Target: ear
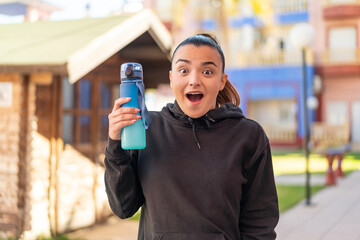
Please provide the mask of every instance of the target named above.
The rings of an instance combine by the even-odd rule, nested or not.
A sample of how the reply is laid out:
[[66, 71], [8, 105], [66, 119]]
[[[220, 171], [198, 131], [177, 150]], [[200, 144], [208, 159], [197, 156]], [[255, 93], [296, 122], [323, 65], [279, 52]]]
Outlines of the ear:
[[228, 80], [228, 78], [227, 74], [224, 73], [221, 80], [220, 87], [220, 91], [224, 89], [225, 85]]
[[172, 89], [172, 78], [171, 77], [172, 71], [170, 69], [169, 74], [170, 86]]

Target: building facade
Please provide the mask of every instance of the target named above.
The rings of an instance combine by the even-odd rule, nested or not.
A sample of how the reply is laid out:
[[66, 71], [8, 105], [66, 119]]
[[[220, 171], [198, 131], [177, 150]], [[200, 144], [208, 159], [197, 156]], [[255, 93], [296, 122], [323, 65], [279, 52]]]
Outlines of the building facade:
[[204, 0], [190, 1], [174, 0], [170, 1], [154, 0], [147, 0], [145, 6], [150, 7], [164, 19], [171, 28], [174, 39], [178, 42], [188, 36], [198, 32], [210, 32], [215, 34], [221, 42], [227, 60], [226, 65], [230, 81], [236, 86], [241, 98], [241, 107], [248, 118], [252, 118], [260, 122], [266, 130], [272, 144], [284, 146], [300, 146], [304, 135], [303, 122], [304, 109], [302, 97], [304, 77], [302, 69], [301, 51], [294, 46], [290, 39], [290, 30], [298, 23], [309, 23], [315, 28], [315, 42], [307, 49], [306, 58], [306, 66], [307, 98], [314, 97], [318, 100], [318, 107], [308, 112], [310, 124], [315, 121], [322, 121], [332, 125], [348, 124], [354, 149], [358, 149], [360, 134], [359, 123], [359, 84], [358, 73], [359, 17], [358, 12], [359, 0], [331, 0], [321, 1], [299, 0], [236, 0], [210, 1]]
[[318, 95], [321, 105], [318, 112], [319, 120], [334, 125], [341, 125], [345, 124], [349, 126], [352, 145], [354, 150], [360, 151], [360, 103], [359, 50], [360, 2], [355, 0], [327, 0], [325, 1], [313, 1], [311, 11], [311, 21], [317, 30], [316, 40], [313, 46], [315, 57], [316, 74], [321, 80], [322, 84], [322, 88]]
[[[301, 51], [295, 48], [288, 37], [291, 27], [300, 22], [309, 22], [308, 4], [307, 0], [293, 0], [289, 1], [275, 0], [260, 1], [256, 0], [248, 0], [236, 1], [232, 0], [216, 1], [198, 0], [196, 1], [171, 1], [174, 5], [179, 4], [183, 7], [173, 9], [169, 7], [167, 12], [173, 12], [173, 31], [174, 39], [181, 39], [198, 32], [209, 32], [215, 34], [220, 41], [226, 57], [226, 71], [229, 75], [230, 80], [240, 93], [241, 102], [240, 106], [247, 117], [255, 119], [263, 125], [273, 145], [286, 145], [299, 146], [304, 135], [303, 120], [304, 107], [302, 103], [303, 76]], [[310, 49], [307, 53], [307, 70], [306, 79], [308, 88], [307, 92], [308, 96], [312, 96], [312, 87], [314, 72], [312, 53]], [[156, 12], [162, 12], [157, 8], [162, 0], [150, 1]], [[309, 122], [313, 120], [315, 116], [311, 110]]]

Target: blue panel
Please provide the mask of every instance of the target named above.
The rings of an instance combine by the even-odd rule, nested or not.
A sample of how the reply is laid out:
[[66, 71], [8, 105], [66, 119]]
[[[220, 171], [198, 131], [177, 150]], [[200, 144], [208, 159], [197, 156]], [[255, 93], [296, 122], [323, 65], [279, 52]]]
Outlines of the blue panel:
[[100, 140], [102, 141], [106, 141], [108, 138], [109, 123], [108, 116], [103, 116], [101, 117], [100, 134]]
[[90, 109], [91, 107], [91, 82], [87, 80], [81, 80], [80, 83], [81, 92], [80, 93], [80, 108], [83, 109]]
[[309, 20], [309, 14], [306, 10], [305, 12], [285, 13], [280, 13], [275, 16], [275, 22], [276, 22], [283, 25], [292, 24], [300, 22], [308, 22]]
[[[244, 17], [240, 18], [234, 18], [229, 20], [228, 23], [231, 28], [239, 28], [245, 25], [249, 25], [255, 27], [262, 27], [265, 25], [264, 24], [259, 18], [255, 17]], [[203, 29], [209, 30], [213, 30], [216, 29], [217, 25], [215, 20], [211, 19], [206, 19], [208, 20], [203, 20], [201, 23]]]
[[238, 28], [243, 26], [245, 25], [249, 25], [255, 27], [263, 27], [264, 25], [264, 24], [259, 18], [255, 17], [246, 17], [242, 18], [238, 18], [229, 20], [229, 23], [230, 27], [234, 28]]
[[27, 5], [20, 3], [9, 3], [5, 4], [0, 4], [0, 14], [11, 16], [21, 15], [25, 15], [25, 14], [27, 10]]
[[[299, 66], [295, 66], [263, 67], [235, 68], [231, 68], [227, 69], [230, 75], [231, 79], [235, 78], [236, 80], [247, 81], [262, 81], [283, 80], [287, 80], [302, 79], [302, 68], [299, 64]], [[309, 70], [314, 67], [308, 66]]]
[[64, 143], [74, 143], [74, 116], [70, 114], [63, 114], [62, 125], [63, 123], [62, 132], [62, 136]]
[[110, 85], [105, 83], [101, 83], [101, 107], [102, 109], [106, 109], [110, 108], [111, 105], [110, 100]]
[[209, 20], [204, 20], [201, 22], [202, 28], [208, 30], [212, 30], [216, 29], [216, 24], [215, 20], [211, 19], [207, 19]]
[[73, 84], [70, 84], [67, 77], [64, 77], [62, 81], [62, 94], [63, 108], [66, 109], [70, 109], [75, 108], [75, 100], [74, 102], [75, 94], [75, 89]]
[[80, 119], [80, 124], [83, 125], [89, 125], [90, 123], [90, 117], [88, 116], [81, 116]]
[[276, 87], [272, 86], [264, 86], [260, 87], [253, 87], [249, 89], [248, 96], [249, 100], [257, 100], [276, 99], [294, 99], [296, 95], [294, 87], [290, 86], [280, 86]]
[[91, 139], [90, 140], [91, 136], [90, 121], [90, 117], [88, 116], [80, 116], [80, 142], [83, 143], [89, 143]]
[[[296, 99], [298, 103], [298, 133], [299, 137], [303, 137], [304, 133], [303, 120], [304, 107], [302, 103], [303, 101], [302, 90], [304, 85], [302, 65], [296, 66], [263, 67], [243, 68], [227, 68], [226, 71], [228, 78], [237, 90], [240, 96], [241, 102], [240, 106], [245, 114], [247, 114], [247, 102], [250, 100], [283, 99]], [[306, 82], [307, 86], [307, 97], [312, 95], [312, 86], [314, 75], [314, 66], [307, 66], [306, 70], [307, 70]], [[314, 119], [314, 111], [309, 111], [308, 115], [311, 123]]]

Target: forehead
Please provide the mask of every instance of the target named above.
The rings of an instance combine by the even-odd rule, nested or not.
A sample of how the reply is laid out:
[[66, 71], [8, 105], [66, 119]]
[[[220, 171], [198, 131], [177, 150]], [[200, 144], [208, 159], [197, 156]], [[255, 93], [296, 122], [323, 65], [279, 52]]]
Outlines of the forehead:
[[182, 46], [177, 49], [173, 58], [173, 64], [177, 64], [176, 63], [178, 59], [183, 59], [193, 61], [199, 60], [200, 61], [212, 61], [221, 62], [221, 57], [217, 49], [213, 47], [205, 45], [197, 46], [196, 46], [192, 44], [188, 44]]

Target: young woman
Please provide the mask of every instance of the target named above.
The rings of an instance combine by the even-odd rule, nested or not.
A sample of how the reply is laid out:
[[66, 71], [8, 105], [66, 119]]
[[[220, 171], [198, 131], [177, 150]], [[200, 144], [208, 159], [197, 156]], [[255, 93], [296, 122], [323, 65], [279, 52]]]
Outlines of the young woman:
[[276, 239], [274, 229], [279, 219], [277, 194], [274, 179], [271, 154], [268, 139], [259, 124], [244, 117], [239, 107], [239, 96], [224, 72], [225, 62], [223, 53], [217, 42], [210, 35], [200, 34], [184, 40], [174, 51], [169, 79], [176, 99], [175, 104], [169, 104], [159, 112], [151, 112], [152, 124], [147, 131], [147, 145], [146, 149], [128, 151], [121, 148], [120, 132], [122, 128], [135, 122], [140, 118], [136, 114], [139, 109], [120, 107], [130, 99], [122, 98], [115, 101], [113, 110], [109, 117], [109, 141], [106, 151], [105, 165], [106, 163], [105, 180], [107, 193], [110, 205], [114, 213], [121, 218], [131, 217], [141, 206], [141, 214], [138, 239], [188, 240], [253, 239]]

